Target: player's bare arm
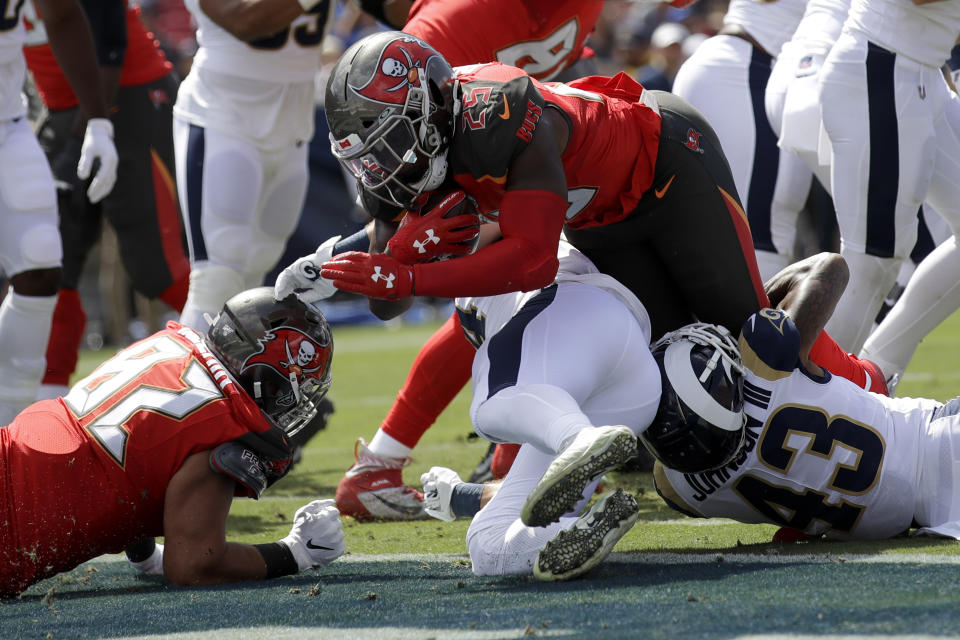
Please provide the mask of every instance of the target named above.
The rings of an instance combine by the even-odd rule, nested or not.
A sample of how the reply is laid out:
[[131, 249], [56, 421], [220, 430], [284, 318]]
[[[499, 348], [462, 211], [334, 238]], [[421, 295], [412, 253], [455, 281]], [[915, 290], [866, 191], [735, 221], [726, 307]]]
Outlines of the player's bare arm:
[[164, 508], [164, 574], [173, 584], [184, 585], [215, 584], [234, 581], [266, 578], [267, 570], [263, 557], [253, 545], [226, 542], [226, 523], [234, 491], [234, 480], [228, 476], [214, 472], [208, 461], [210, 452], [201, 452], [188, 457], [171, 479], [166, 492]]
[[80, 4], [77, 0], [36, 0], [37, 7], [41, 12], [51, 47], [56, 58], [71, 86], [85, 115], [89, 118], [106, 118], [107, 108], [101, 84], [99, 69], [95, 54], [95, 48], [89, 24]]
[[789, 266], [771, 278], [766, 286], [772, 304], [786, 312], [793, 320], [801, 336], [800, 357], [805, 367], [812, 372], [821, 373], [821, 369], [809, 359], [810, 349], [831, 316], [847, 283], [849, 272], [845, 261], [839, 254], [820, 253]]
[[204, 13], [218, 25], [240, 40], [247, 41], [271, 35], [289, 26], [292, 21], [299, 16], [310, 11], [315, 5], [319, 4], [319, 0], [234, 0], [200, 0], [199, 4]]
[[403, 27], [406, 22], [410, 8], [413, 3], [412, 0], [354, 0], [354, 4], [367, 13], [368, 13], [392, 28], [399, 30]]

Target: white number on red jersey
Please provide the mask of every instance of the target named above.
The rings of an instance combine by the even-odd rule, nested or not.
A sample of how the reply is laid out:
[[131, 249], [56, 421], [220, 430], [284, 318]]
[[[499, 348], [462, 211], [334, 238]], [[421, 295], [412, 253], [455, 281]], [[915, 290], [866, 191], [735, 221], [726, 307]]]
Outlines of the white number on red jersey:
[[181, 420], [209, 402], [223, 396], [221, 391], [204, 366], [194, 359], [180, 378], [183, 387], [163, 388], [145, 378], [132, 388], [126, 388], [157, 364], [189, 355], [189, 350], [169, 336], [158, 336], [139, 343], [120, 352], [71, 388], [64, 401], [78, 419], [82, 419], [106, 404], [111, 407], [85, 426], [91, 435], [120, 466], [124, 465], [127, 441], [130, 433], [123, 426], [132, 416], [141, 411], [150, 411]]

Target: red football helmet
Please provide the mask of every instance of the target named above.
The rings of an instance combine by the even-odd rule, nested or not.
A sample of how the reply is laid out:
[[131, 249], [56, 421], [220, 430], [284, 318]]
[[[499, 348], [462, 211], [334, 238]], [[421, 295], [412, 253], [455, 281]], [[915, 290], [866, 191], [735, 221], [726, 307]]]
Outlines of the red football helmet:
[[332, 71], [326, 88], [325, 109], [333, 154], [358, 181], [358, 186], [364, 191], [391, 204], [406, 208], [421, 194], [439, 187], [446, 175], [448, 150], [452, 134], [456, 105], [456, 76], [447, 61], [428, 44], [408, 34], [392, 31], [373, 34], [352, 45], [340, 58]]
[[321, 312], [292, 295], [282, 301], [274, 300], [272, 287], [261, 287], [242, 292], [229, 299], [211, 325], [205, 338], [206, 343], [246, 392], [250, 394], [268, 420], [279, 432], [270, 436], [280, 448], [287, 447], [289, 438], [303, 429], [316, 417], [322, 400], [330, 385], [333, 344], [330, 328]]

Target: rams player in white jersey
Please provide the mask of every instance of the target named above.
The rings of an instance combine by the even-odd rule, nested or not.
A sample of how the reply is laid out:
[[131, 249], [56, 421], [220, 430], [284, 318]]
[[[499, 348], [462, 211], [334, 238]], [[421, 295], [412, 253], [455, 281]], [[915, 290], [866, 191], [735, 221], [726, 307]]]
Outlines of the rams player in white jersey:
[[[845, 264], [837, 254], [821, 254], [783, 273], [778, 286], [788, 292], [776, 309], [763, 309], [746, 321], [738, 344], [743, 366], [743, 401], [746, 418], [746, 439], [740, 454], [728, 465], [703, 473], [684, 473], [657, 465], [653, 476], [659, 493], [673, 507], [689, 515], [730, 518], [749, 523], [770, 523], [793, 527], [810, 535], [846, 539], [877, 539], [895, 536], [915, 526], [924, 532], [960, 538], [960, 497], [952, 492], [960, 473], [956, 452], [960, 438], [960, 399], [944, 403], [922, 398], [890, 398], [865, 391], [816, 367], [808, 358], [809, 346], [838, 300], [847, 276]], [[673, 426], [680, 433], [692, 423], [677, 420]]]
[[913, 246], [917, 231], [917, 210], [925, 199], [956, 229], [960, 229], [960, 182], [956, 171], [960, 158], [959, 102], [947, 85], [941, 71], [960, 30], [960, 1], [853, 0], [841, 33], [820, 70], [820, 105], [824, 131], [829, 139], [831, 183], [841, 236], [841, 250], [850, 268], [850, 283], [826, 329], [848, 351], [858, 352], [864, 344], [880, 305], [897, 277], [902, 260]]
[[187, 231], [191, 263], [190, 289], [180, 322], [199, 330], [207, 328], [204, 314], [215, 315], [226, 299], [244, 289], [262, 284], [263, 277], [276, 263], [300, 216], [308, 184], [307, 144], [312, 137], [315, 105], [315, 77], [320, 61], [320, 46], [331, 15], [332, 0], [257, 0], [249, 3], [232, 0], [186, 0], [197, 23], [198, 50], [191, 70], [181, 85], [174, 111], [174, 137], [179, 195]]
[[[25, 30], [20, 13], [24, 1], [7, 0], [0, 15], [0, 267], [11, 287], [0, 308], [0, 426], [8, 424], [21, 409], [34, 402], [45, 367], [45, 355], [58, 288], [62, 253], [53, 174], [26, 117], [26, 102], [21, 92], [26, 70], [24, 55]], [[100, 81], [99, 71], [92, 34], [80, 4], [75, 0], [35, 0], [42, 12], [51, 46], [80, 103], [87, 122], [77, 176], [85, 180], [92, 174], [95, 159], [100, 163], [86, 194], [94, 203], [110, 193], [116, 178], [117, 156]]]
[[796, 218], [806, 201], [812, 178], [811, 173], [792, 152], [778, 150], [776, 136], [767, 117], [764, 101], [768, 78], [782, 45], [794, 31], [803, 13], [806, 0], [781, 0], [767, 4], [750, 0], [731, 0], [723, 20], [723, 26], [719, 33], [705, 41], [681, 67], [674, 82], [672, 91], [685, 99], [705, 115], [717, 133], [731, 168], [736, 186], [749, 219], [761, 277], [768, 278], [788, 264], [792, 259]]
[[[867, 391], [814, 365], [809, 359], [809, 348], [839, 299], [847, 278], [846, 264], [838, 254], [819, 254], [788, 267], [766, 284], [774, 307], [760, 310], [745, 322], [738, 346], [721, 327], [698, 324], [667, 334], [651, 348], [661, 376], [663, 390], [655, 418], [638, 436], [658, 459], [654, 472], [655, 488], [670, 506], [692, 517], [727, 517], [748, 523], [770, 523], [795, 528], [809, 535], [849, 539], [878, 539], [894, 536], [916, 526], [921, 532], [960, 538], [960, 497], [951, 491], [960, 472], [955, 452], [960, 442], [960, 398], [945, 404], [931, 399], [891, 398]], [[432, 514], [450, 512], [451, 498], [472, 492], [449, 470], [433, 468], [426, 479], [442, 488], [428, 503]], [[496, 486], [486, 485], [480, 503], [495, 501]], [[456, 515], [474, 515], [465, 506]]]
[[[601, 561], [637, 519], [637, 503], [622, 490], [605, 494], [584, 516], [576, 516], [594, 491], [599, 475], [636, 455], [636, 433], [648, 425], [657, 408], [661, 381], [649, 350], [650, 321], [641, 302], [620, 283], [599, 271], [584, 255], [561, 240], [559, 255], [560, 267], [555, 283], [540, 290], [477, 298], [457, 298], [456, 307], [465, 333], [478, 348], [472, 369], [474, 385], [470, 414], [476, 433], [493, 442], [524, 443], [495, 497], [475, 516], [466, 538], [475, 575], [534, 574], [541, 580], [560, 580], [578, 576]], [[436, 467], [423, 476], [429, 513], [444, 520], [476, 512], [482, 497], [483, 485], [461, 483], [454, 471]]]

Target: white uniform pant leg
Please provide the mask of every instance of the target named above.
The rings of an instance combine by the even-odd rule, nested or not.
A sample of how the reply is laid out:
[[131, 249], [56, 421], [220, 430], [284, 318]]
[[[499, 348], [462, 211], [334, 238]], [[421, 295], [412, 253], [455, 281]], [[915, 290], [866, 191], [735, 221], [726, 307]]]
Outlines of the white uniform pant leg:
[[471, 408], [471, 416], [476, 432], [494, 442], [530, 443], [544, 453], [555, 454], [562, 450], [564, 443], [586, 426], [625, 425], [638, 432], [648, 426], [656, 412], [660, 391], [659, 371], [649, 350], [647, 339], [635, 318], [617, 298], [602, 289], [578, 283], [565, 282], [546, 289], [527, 303], [526, 311], [544, 305], [534, 316], [521, 311], [497, 333], [482, 344], [474, 361], [474, 397]]
[[192, 269], [188, 298], [180, 320], [185, 324], [203, 331], [206, 327], [205, 314], [216, 315], [225, 301], [240, 290], [261, 284], [264, 274], [275, 265], [300, 216], [307, 187], [307, 145], [301, 144], [280, 150], [264, 151], [251, 142], [213, 129], [199, 127], [175, 117], [174, 136], [178, 173], [177, 178], [183, 213], [188, 234]]
[[[529, 445], [523, 445], [517, 457], [494, 498], [474, 517], [467, 532], [466, 543], [475, 575], [531, 574], [538, 551], [560, 531], [570, 527], [578, 518], [574, 515], [564, 516], [557, 522], [544, 527], [528, 527], [521, 522], [519, 515], [526, 498], [533, 490], [553, 459], [553, 455], [544, 453]], [[589, 488], [591, 495], [597, 483], [592, 483]]]
[[791, 262], [797, 217], [806, 199], [806, 192], [800, 193], [807, 178], [805, 171], [798, 176], [777, 176], [785, 170], [803, 170], [798, 162], [781, 163], [784, 154], [777, 148], [777, 137], [767, 116], [766, 92], [773, 60], [741, 38], [722, 35], [710, 38], [683, 64], [674, 83], [673, 92], [688, 101], [704, 115], [716, 132], [731, 169], [737, 190], [749, 220], [761, 274], [765, 279]]
[[917, 504], [914, 518], [921, 527], [918, 532], [945, 536], [960, 539], [960, 406], [955, 398], [939, 410], [941, 415], [927, 424], [920, 434], [920, 453], [918, 465], [917, 492]]
[[844, 33], [832, 49], [821, 72], [821, 109], [824, 128], [831, 142], [831, 182], [841, 236], [841, 249], [850, 269], [850, 282], [826, 328], [843, 348], [856, 352], [862, 347], [883, 299], [894, 283], [901, 263], [916, 239], [916, 213], [928, 190], [936, 151], [934, 123], [945, 102], [938, 70], [922, 66]]
[[960, 229], [960, 98], [951, 91], [942, 117], [935, 122], [937, 151], [927, 199], [952, 229], [954, 236], [943, 242], [918, 265], [899, 300], [864, 344], [862, 355], [878, 364], [887, 376], [902, 376], [921, 340], [938, 325], [960, 307], [960, 241], [957, 236]]
[[[30, 271], [60, 267], [62, 258], [62, 246], [59, 232], [55, 185], [50, 167], [27, 120], [21, 119], [0, 122], [0, 266], [7, 277]], [[45, 357], [57, 296], [24, 296], [11, 289], [0, 307], [0, 403], [0, 426], [7, 424], [23, 409], [35, 400], [46, 365]]]

